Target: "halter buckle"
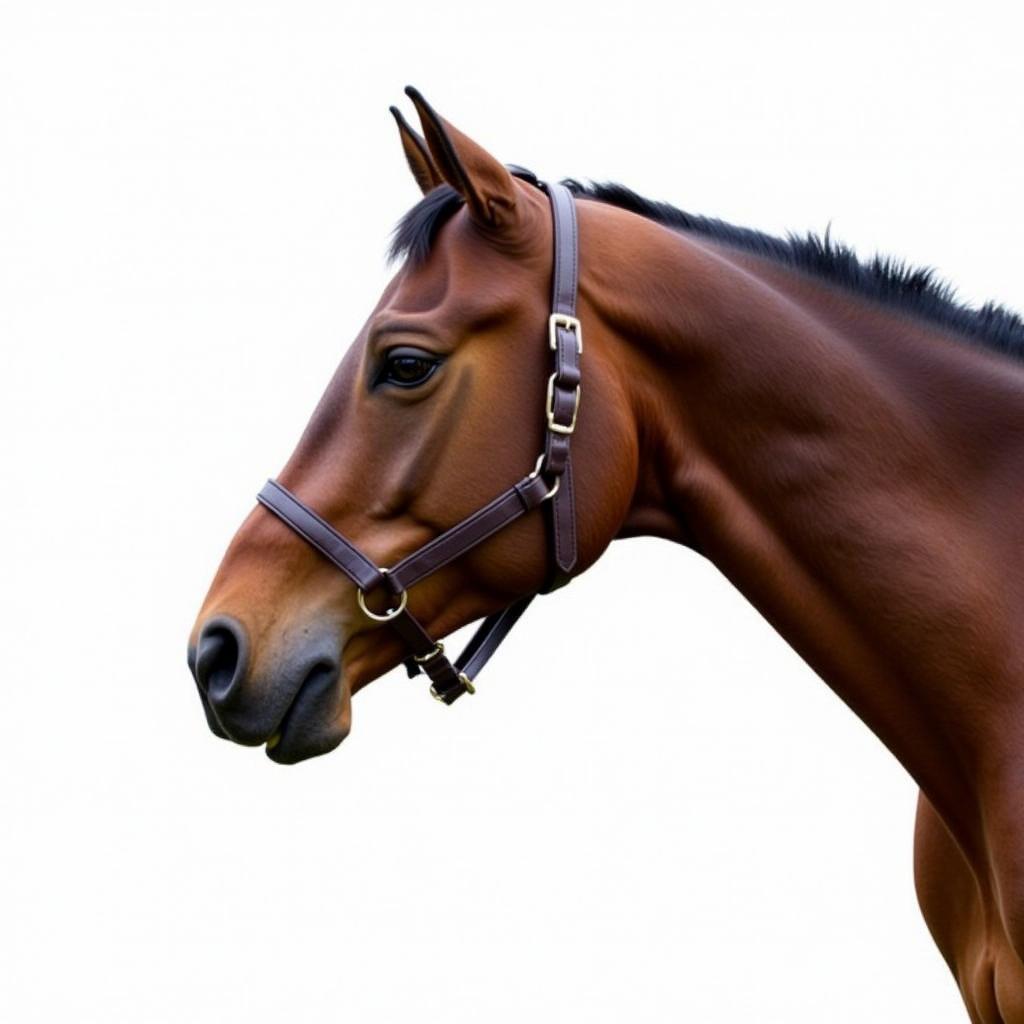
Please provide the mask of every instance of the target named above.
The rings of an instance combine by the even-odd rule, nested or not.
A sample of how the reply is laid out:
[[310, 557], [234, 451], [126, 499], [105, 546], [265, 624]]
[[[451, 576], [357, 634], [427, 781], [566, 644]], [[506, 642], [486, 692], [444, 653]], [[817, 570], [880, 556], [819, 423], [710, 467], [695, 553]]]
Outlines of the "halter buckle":
[[[465, 688], [465, 692], [471, 695], [476, 694], [476, 689], [471, 679], [467, 676], [465, 672], [458, 673], [458, 679]], [[430, 691], [430, 695], [436, 700], [442, 703], [446, 703], [444, 695], [437, 691], [435, 686], [431, 684]]]
[[546, 409], [546, 418], [549, 431], [571, 436], [575, 429], [580, 405], [581, 388], [578, 384], [575, 390], [574, 403], [571, 421], [566, 426], [555, 421], [554, 404], [554, 389], [557, 373], [552, 373], [548, 379]]
[[445, 649], [442, 641], [436, 641], [432, 650], [427, 654], [419, 656], [413, 654], [413, 660], [417, 663], [422, 665], [436, 657], [443, 654]]
[[583, 350], [582, 335], [582, 326], [579, 319], [571, 315], [559, 313], [552, 313], [549, 317], [549, 344], [552, 351], [557, 350], [558, 342], [557, 329], [560, 327], [573, 333], [576, 339], [578, 353], [582, 355]]

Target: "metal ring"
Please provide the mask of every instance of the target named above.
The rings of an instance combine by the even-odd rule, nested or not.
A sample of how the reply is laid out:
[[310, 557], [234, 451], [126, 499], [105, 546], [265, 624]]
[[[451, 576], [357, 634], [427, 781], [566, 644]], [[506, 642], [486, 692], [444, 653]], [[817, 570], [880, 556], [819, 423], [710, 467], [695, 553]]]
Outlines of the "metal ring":
[[[357, 589], [357, 603], [362, 612], [370, 619], [380, 622], [388, 622], [405, 610], [407, 603], [408, 595], [405, 589], [401, 591], [397, 605], [380, 614], [371, 611], [366, 604], [364, 591], [361, 587]], [[380, 569], [382, 576], [388, 576], [388, 570]]]
[[[545, 453], [541, 453], [537, 460], [534, 470], [528, 475], [528, 479], [533, 479], [540, 475], [540, 468], [545, 458]], [[542, 502], [553, 498], [558, 491], [560, 484], [560, 476], [555, 479], [554, 486], [543, 496]]]

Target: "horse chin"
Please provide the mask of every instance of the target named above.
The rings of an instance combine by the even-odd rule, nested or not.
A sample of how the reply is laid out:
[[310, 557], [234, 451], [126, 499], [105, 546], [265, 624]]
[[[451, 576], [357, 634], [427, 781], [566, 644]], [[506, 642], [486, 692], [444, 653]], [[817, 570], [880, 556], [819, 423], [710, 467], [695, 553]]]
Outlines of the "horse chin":
[[311, 673], [306, 679], [273, 735], [266, 742], [265, 751], [268, 758], [279, 764], [292, 764], [328, 753], [336, 748], [348, 735], [351, 725], [351, 693], [349, 685], [340, 667], [325, 667], [320, 671]]

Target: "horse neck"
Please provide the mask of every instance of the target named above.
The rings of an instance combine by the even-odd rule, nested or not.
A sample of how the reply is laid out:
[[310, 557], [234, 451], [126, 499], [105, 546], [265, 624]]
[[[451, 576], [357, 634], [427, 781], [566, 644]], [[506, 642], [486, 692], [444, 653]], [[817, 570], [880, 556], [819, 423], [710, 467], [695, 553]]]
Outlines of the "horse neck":
[[1024, 367], [896, 312], [759, 258], [720, 249], [651, 225], [630, 225], [630, 237], [606, 248], [604, 265], [585, 273], [582, 286], [602, 325], [618, 341], [623, 390], [631, 397], [642, 447], [637, 497], [623, 534], [654, 533], [691, 544], [710, 558], [902, 761], [967, 848], [979, 836], [979, 778], [997, 770], [1020, 744], [1022, 663], [1011, 643], [1024, 607], [1024, 587], [1007, 566], [1016, 565], [1020, 534], [1013, 508], [1024, 491]]

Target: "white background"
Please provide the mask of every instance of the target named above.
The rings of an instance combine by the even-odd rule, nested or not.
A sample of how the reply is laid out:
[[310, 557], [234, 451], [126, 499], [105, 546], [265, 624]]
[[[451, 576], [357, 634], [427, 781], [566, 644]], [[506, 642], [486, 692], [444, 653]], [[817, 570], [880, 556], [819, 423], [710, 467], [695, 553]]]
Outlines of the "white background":
[[479, 695], [446, 710], [396, 672], [356, 697], [352, 737], [332, 755], [288, 769], [209, 735], [184, 662], [186, 635], [221, 554], [263, 480], [283, 465], [333, 368], [388, 278], [382, 255], [390, 227], [416, 196], [387, 109], [407, 81], [498, 156], [548, 175], [617, 179], [650, 196], [773, 231], [825, 229], [857, 245], [936, 265], [972, 301], [993, 297], [1024, 307], [1020, 27], [1009, 4], [517, 4], [24, 2], [0, 6], [0, 424], [3, 441], [0, 802], [0, 1019], [20, 1022], [521, 1021], [962, 1022], [958, 994], [916, 911], [910, 867], [915, 787], [887, 752], [707, 563], [661, 541], [616, 544], [590, 574], [537, 605], [482, 678]]

